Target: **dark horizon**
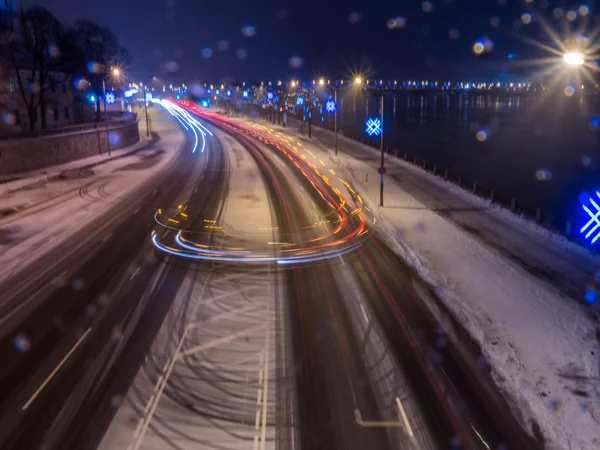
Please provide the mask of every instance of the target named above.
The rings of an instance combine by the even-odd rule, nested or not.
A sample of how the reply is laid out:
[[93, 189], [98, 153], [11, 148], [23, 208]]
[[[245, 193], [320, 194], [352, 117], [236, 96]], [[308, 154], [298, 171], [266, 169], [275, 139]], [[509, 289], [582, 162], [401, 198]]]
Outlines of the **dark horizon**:
[[[168, 83], [178, 83], [196, 80], [219, 83], [229, 80], [267, 80], [312, 79], [322, 76], [330, 79], [349, 78], [354, 72], [362, 72], [367, 78], [404, 79], [435, 79], [449, 81], [489, 78], [502, 73], [521, 79], [540, 67], [518, 62], [552, 55], [522, 41], [524, 36], [547, 41], [535, 19], [542, 15], [556, 30], [561, 26], [549, 6], [531, 14], [531, 24], [524, 24], [521, 16], [525, 10], [533, 11], [533, 4], [499, 0], [472, 4], [453, 0], [422, 2], [396, 7], [390, 4], [374, 9], [338, 0], [327, 3], [265, 0], [255, 7], [252, 2], [233, 0], [226, 7], [213, 12], [190, 0], [131, 0], [124, 9], [116, 0], [90, 3], [68, 0], [57, 5], [55, 0], [35, 0], [34, 4], [48, 8], [68, 26], [84, 17], [111, 28], [132, 55], [131, 65], [125, 68], [130, 79], [138, 81], [158, 76]], [[473, 43], [487, 37], [492, 47], [483, 55], [473, 54]], [[573, 27], [586, 23], [588, 17], [575, 20]]]

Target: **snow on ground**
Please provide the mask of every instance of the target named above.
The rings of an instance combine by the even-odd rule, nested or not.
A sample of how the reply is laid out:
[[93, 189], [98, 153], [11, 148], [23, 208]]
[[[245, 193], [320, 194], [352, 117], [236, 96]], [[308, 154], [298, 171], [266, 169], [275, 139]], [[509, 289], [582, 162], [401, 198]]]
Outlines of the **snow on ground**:
[[[205, 264], [188, 273], [159, 332], [122, 405], [117, 412], [99, 447], [101, 450], [178, 448], [185, 449], [275, 449], [275, 405], [283, 400], [275, 395], [282, 390], [291, 391], [291, 377], [285, 374], [291, 365], [288, 356], [284, 365], [276, 352], [279, 330], [274, 324], [284, 319], [276, 316], [276, 302], [282, 302], [284, 297], [275, 294], [281, 289], [281, 277], [272, 270], [261, 269], [251, 265], [242, 270], [229, 269], [219, 270], [217, 265]], [[215, 131], [227, 156], [230, 178], [222, 216], [215, 226], [222, 226], [227, 235], [222, 244], [228, 246], [230, 239], [254, 240], [259, 244], [279, 240], [264, 183], [253, 159], [239, 143], [221, 131]], [[283, 377], [277, 378], [276, 365], [282, 365]]]
[[[103, 215], [152, 176], [167, 167], [184, 143], [184, 135], [171, 117], [160, 111], [153, 111], [154, 129], [162, 138], [153, 147], [145, 149], [138, 145], [116, 152], [120, 157], [103, 162], [103, 158], [94, 156], [70, 163], [45, 169], [46, 174], [33, 173], [27, 178], [6, 184], [11, 187], [0, 195], [0, 279], [4, 279], [65, 240], [74, 232]], [[91, 164], [98, 164], [88, 169], [82, 169]], [[139, 149], [135, 154], [125, 155]]]
[[[322, 159], [326, 158], [337, 165], [336, 171], [350, 180], [369, 206], [379, 214], [378, 228], [393, 249], [408, 261], [434, 288], [443, 302], [479, 343], [492, 368], [494, 379], [531, 433], [536, 422], [550, 449], [600, 449], [600, 390], [598, 338], [594, 319], [582, 309], [577, 300], [568, 297], [554, 286], [550, 280], [537, 277], [513, 260], [422, 203], [388, 176], [385, 186], [386, 208], [379, 209], [379, 179], [376, 172], [377, 160], [365, 161], [350, 157], [341, 152], [337, 157], [321, 142], [298, 135], [296, 129], [286, 129], [263, 122], [258, 122], [277, 131], [292, 135]], [[584, 256], [595, 265], [595, 258], [576, 246], [553, 237], [549, 246], [562, 245], [558, 252], [572, 252]], [[357, 145], [365, 154], [374, 150], [340, 137], [340, 148]], [[522, 219], [507, 220], [502, 223], [503, 228], [513, 226], [515, 234], [523, 233], [518, 227]], [[539, 237], [548, 235], [532, 225], [526, 228]], [[415, 177], [428, 176], [417, 169], [412, 172]], [[407, 164], [389, 160], [386, 165]], [[456, 195], [469, 196], [452, 189]], [[513, 245], [510, 240], [503, 245]], [[506, 212], [498, 212], [506, 218]]]

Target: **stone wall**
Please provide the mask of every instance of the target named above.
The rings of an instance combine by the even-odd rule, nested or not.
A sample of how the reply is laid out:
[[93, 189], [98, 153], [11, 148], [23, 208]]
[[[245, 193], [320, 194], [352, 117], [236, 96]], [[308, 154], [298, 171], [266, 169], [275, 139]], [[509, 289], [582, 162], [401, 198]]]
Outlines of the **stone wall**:
[[[85, 131], [81, 131], [70, 134], [46, 137], [9, 140], [0, 140], [0, 175], [13, 174], [26, 171], [39, 169], [50, 166], [64, 163], [99, 154], [106, 154], [107, 148], [106, 130], [102, 128]], [[109, 138], [111, 150], [114, 150], [132, 145], [138, 142], [140, 138], [137, 119], [123, 123], [113, 123], [109, 130]]]

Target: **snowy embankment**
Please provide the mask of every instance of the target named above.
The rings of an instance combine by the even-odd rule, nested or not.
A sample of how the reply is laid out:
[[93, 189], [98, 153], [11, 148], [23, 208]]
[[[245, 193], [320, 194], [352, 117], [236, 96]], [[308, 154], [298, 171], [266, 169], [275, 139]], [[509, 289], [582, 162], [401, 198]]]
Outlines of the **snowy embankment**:
[[[309, 140], [293, 131], [268, 124], [273, 129], [293, 136], [322, 158], [329, 158], [348, 179], [379, 218], [376, 227], [391, 248], [409, 263], [430, 284], [446, 307], [478, 343], [491, 367], [493, 378], [522, 423], [533, 435], [542, 436], [548, 449], [600, 449], [600, 407], [599, 338], [596, 321], [590, 311], [583, 308], [580, 299], [569, 298], [548, 279], [537, 277], [516, 262], [434, 210], [423, 204], [388, 176], [385, 183], [386, 208], [378, 208], [379, 178], [376, 172], [377, 160], [360, 160], [341, 153], [335, 157], [332, 150], [313, 138]], [[527, 229], [532, 239], [547, 238], [551, 246], [560, 246], [559, 251], [583, 255], [590, 264], [598, 264], [597, 258], [563, 239], [529, 223]], [[447, 193], [451, 189], [454, 194], [472, 202], [486, 202], [438, 179], [436, 188]], [[499, 235], [511, 226], [516, 230], [523, 227], [523, 219], [511, 216], [508, 212], [499, 210], [494, 213], [505, 217]], [[434, 177], [406, 163], [390, 158], [386, 163], [388, 170], [395, 165], [402, 166], [415, 177]], [[340, 137], [340, 147], [361, 145]], [[372, 148], [361, 146], [364, 153], [374, 152]], [[588, 270], [595, 274], [600, 265]]]
[[5, 183], [0, 198], [0, 282], [6, 279], [61, 243], [82, 228], [106, 215], [105, 221], [116, 218], [118, 214], [106, 214], [154, 176], [168, 167], [185, 142], [184, 136], [174, 120], [159, 110], [156, 114], [154, 128], [162, 138], [155, 146], [148, 147], [147, 142], [116, 152], [115, 158], [106, 160], [106, 156], [95, 156], [59, 166], [49, 167], [42, 173], [32, 173], [15, 182]]

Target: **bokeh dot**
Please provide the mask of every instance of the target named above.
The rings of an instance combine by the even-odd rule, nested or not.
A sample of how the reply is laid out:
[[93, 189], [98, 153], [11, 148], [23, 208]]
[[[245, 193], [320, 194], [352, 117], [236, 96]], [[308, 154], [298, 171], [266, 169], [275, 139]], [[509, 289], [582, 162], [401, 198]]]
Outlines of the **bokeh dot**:
[[243, 36], [249, 38], [254, 37], [256, 34], [256, 29], [254, 26], [250, 25], [246, 25], [242, 27], [241, 31]]
[[421, 3], [422, 10], [426, 13], [428, 13], [432, 11], [433, 9], [433, 3], [429, 1], [425, 1]]
[[16, 350], [23, 353], [27, 352], [31, 347], [31, 342], [29, 338], [23, 333], [18, 333], [13, 339], [13, 345]]
[[293, 56], [289, 59], [289, 66], [296, 69], [302, 67], [303, 63], [303, 59], [299, 56]]
[[207, 59], [211, 58], [213, 56], [213, 52], [211, 48], [207, 47], [206, 47], [201, 50], [201, 52], [202, 56]]
[[581, 162], [584, 167], [590, 167], [592, 162], [592, 160], [591, 156], [587, 155], [583, 155], [581, 158]]
[[496, 16], [494, 16], [490, 18], [490, 25], [493, 27], [498, 27], [500, 24], [500, 19]]
[[555, 8], [553, 11], [553, 15], [555, 19], [561, 19], [564, 14], [564, 13], [563, 9], [559, 8]]
[[483, 130], [479, 130], [476, 134], [476, 137], [479, 142], [483, 142], [487, 140], [488, 139], [488, 135], [487, 131], [482, 129]]
[[530, 24], [532, 20], [532, 14], [530, 13], [523, 13], [521, 16], [521, 20], [523, 24]]
[[596, 130], [600, 129], [600, 117], [599, 115], [595, 115], [591, 117], [589, 122], [589, 126], [592, 130]]
[[593, 289], [587, 289], [584, 295], [584, 299], [588, 304], [592, 305], [596, 303], [597, 299], [597, 295], [595, 290]]
[[449, 35], [450, 39], [456, 39], [460, 36], [460, 32], [458, 29], [454, 28], [449, 30]]
[[359, 23], [362, 19], [362, 15], [358, 12], [353, 12], [349, 14], [348, 19], [349, 23], [351, 24], [355, 24]]
[[577, 11], [573, 10], [571, 10], [567, 12], [566, 17], [568, 21], [574, 21], [577, 17]]
[[575, 94], [576, 90], [574, 86], [572, 85], [567, 85], [564, 89], [564, 94], [569, 97], [573, 96]]
[[248, 54], [246, 50], [242, 48], [237, 50], [236, 55], [238, 59], [242, 60], [246, 59], [246, 58]]
[[584, 4], [580, 6], [578, 10], [580, 16], [585, 16], [589, 13], [590, 9], [588, 5], [587, 5]]

